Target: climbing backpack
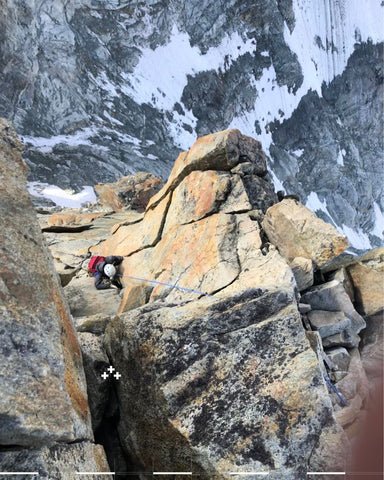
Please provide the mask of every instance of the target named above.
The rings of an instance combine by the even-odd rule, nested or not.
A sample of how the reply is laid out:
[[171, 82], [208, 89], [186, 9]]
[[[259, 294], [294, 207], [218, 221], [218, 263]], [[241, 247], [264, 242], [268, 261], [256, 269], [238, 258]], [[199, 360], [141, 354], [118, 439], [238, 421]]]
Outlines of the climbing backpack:
[[89, 262], [88, 267], [88, 272], [90, 275], [94, 275], [96, 272], [96, 266], [101, 262], [105, 261], [105, 257], [101, 256], [92, 256]]

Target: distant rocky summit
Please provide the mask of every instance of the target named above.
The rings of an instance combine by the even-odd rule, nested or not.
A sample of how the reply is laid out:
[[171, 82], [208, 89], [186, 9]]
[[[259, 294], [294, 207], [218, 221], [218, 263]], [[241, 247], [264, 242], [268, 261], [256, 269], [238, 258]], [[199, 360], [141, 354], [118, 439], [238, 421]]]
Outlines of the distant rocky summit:
[[[151, 197], [140, 213], [135, 196], [148, 186], [148, 176], [128, 180], [132, 208], [98, 204], [82, 209], [38, 213], [40, 228], [25, 192], [25, 169], [20, 158], [20, 144], [9, 124], [2, 123], [0, 168], [13, 182], [1, 195], [4, 213], [18, 209], [19, 215], [7, 231], [13, 250], [4, 249], [6, 260], [0, 278], [3, 283], [2, 335], [0, 340], [8, 370], [2, 415], [7, 415], [9, 398], [23, 387], [25, 410], [14, 406], [10, 420], [18, 426], [17, 449], [7, 424], [0, 423], [0, 465], [3, 470], [26, 465], [25, 446], [33, 446], [37, 468], [53, 479], [68, 478], [59, 473], [61, 463], [78, 471], [87, 461], [92, 471], [108, 472], [92, 463], [105, 451], [111, 470], [142, 480], [154, 472], [191, 472], [208, 478], [230, 479], [236, 472], [251, 480], [256, 472], [268, 473], [273, 480], [300, 480], [318, 478], [307, 472], [340, 472], [350, 468], [351, 444], [357, 441], [370, 401], [382, 379], [384, 298], [377, 285], [384, 282], [384, 249], [377, 249], [360, 258], [345, 253], [349, 241], [333, 227], [317, 217], [295, 198], [277, 199], [260, 142], [233, 129], [199, 138], [190, 150], [180, 154], [166, 183]], [[86, 270], [91, 255], [123, 255], [120, 273], [124, 289], [97, 291]], [[24, 429], [25, 413], [39, 411], [34, 400], [42, 395], [43, 422], [56, 422], [49, 439], [35, 418]], [[75, 384], [64, 379], [76, 377], [77, 392], [84, 392], [84, 373], [87, 387], [80, 424], [72, 392]], [[22, 304], [17, 296], [31, 275], [39, 288], [30, 292], [32, 302]], [[56, 378], [59, 393], [41, 389], [40, 376]], [[12, 330], [23, 327], [22, 339], [32, 337], [19, 348]], [[19, 260], [28, 245], [36, 264]], [[36, 341], [50, 335], [49, 350]], [[51, 273], [35, 274], [45, 264]], [[69, 415], [54, 417], [64, 407]], [[53, 259], [49, 259], [40, 229]], [[56, 408], [56, 395], [64, 397]], [[186, 478], [180, 474], [164, 478]], [[45, 459], [54, 451], [54, 460]], [[60, 303], [59, 318], [54, 317]]]

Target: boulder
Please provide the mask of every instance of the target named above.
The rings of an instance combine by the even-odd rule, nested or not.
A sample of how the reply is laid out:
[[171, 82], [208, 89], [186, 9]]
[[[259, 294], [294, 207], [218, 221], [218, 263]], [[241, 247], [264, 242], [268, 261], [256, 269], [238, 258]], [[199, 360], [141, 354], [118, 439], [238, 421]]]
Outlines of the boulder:
[[363, 256], [356, 262], [348, 267], [348, 272], [352, 280], [355, 291], [355, 301], [356, 309], [363, 315], [373, 315], [379, 311], [384, 309], [384, 248], [377, 248], [369, 252]]
[[149, 471], [155, 464], [158, 471], [189, 471], [212, 478], [227, 478], [228, 471], [271, 470], [275, 478], [296, 478], [292, 476], [284, 477], [287, 472], [302, 471], [304, 476], [309, 461], [315, 462], [319, 454], [330, 469], [342, 468], [344, 437], [333, 416], [330, 402], [316, 356], [306, 338], [292, 291], [253, 288], [230, 296], [221, 295], [177, 306], [156, 302], [115, 317], [107, 328], [105, 340], [109, 357], [122, 376], [117, 386], [121, 414], [118, 429], [123, 446], [134, 461]]
[[352, 328], [348, 328], [338, 333], [322, 339], [323, 344], [324, 348], [328, 348], [340, 346], [348, 348], [353, 348], [359, 346], [360, 341], [360, 337], [354, 332]]
[[340, 311], [332, 312], [320, 310], [313, 310], [306, 314], [313, 329], [319, 332], [321, 338], [329, 337], [339, 333], [344, 330], [351, 326], [351, 321], [344, 313]]
[[80, 439], [93, 439], [81, 353], [67, 304], [50, 256], [44, 242], [33, 206], [26, 188], [27, 169], [21, 157], [21, 145], [10, 123], [0, 120], [0, 226], [2, 233], [2, 249], [0, 271], [0, 315], [2, 382], [0, 397], [0, 444], [34, 447], [44, 445], [48, 446], [58, 442], [71, 442]]
[[152, 198], [149, 203], [147, 208], [154, 208], [157, 204], [163, 198], [176, 188], [187, 175], [196, 170], [203, 171], [210, 170], [229, 171], [242, 162], [249, 162], [253, 164], [255, 174], [263, 176], [266, 174], [266, 158], [261, 148], [261, 143], [252, 138], [241, 134], [239, 130], [235, 129], [231, 129], [205, 136], [199, 138], [188, 152], [182, 152], [176, 160], [167, 182], [161, 191]]
[[163, 182], [161, 178], [157, 177], [150, 173], [144, 172], [137, 172], [136, 174], [127, 176], [120, 178], [117, 182], [100, 184], [95, 186], [95, 190], [100, 204], [110, 208], [114, 211], [120, 211], [126, 209], [130, 209], [139, 212], [144, 212], [151, 197], [155, 195], [163, 186]]
[[300, 292], [312, 286], [314, 281], [314, 276], [313, 261], [309, 259], [302, 257], [295, 257], [289, 264], [291, 268], [294, 275], [298, 290]]
[[354, 288], [351, 278], [348, 272], [347, 268], [343, 267], [333, 272], [327, 276], [327, 281], [335, 280], [342, 284], [345, 290], [353, 303], [355, 301], [355, 297]]
[[302, 295], [301, 301], [305, 303], [309, 303], [314, 310], [339, 311], [344, 312], [347, 317], [351, 319], [351, 326], [354, 333], [358, 334], [362, 329], [366, 327], [366, 323], [362, 317], [355, 310], [350, 298], [344, 288], [342, 283], [337, 280], [332, 280], [321, 285], [313, 287]]
[[106, 316], [114, 315], [117, 311], [120, 305], [121, 299], [119, 295], [119, 291], [113, 287], [109, 289], [101, 290], [97, 290], [94, 285], [94, 278], [87, 276], [74, 278], [64, 289], [64, 293], [67, 299], [70, 310], [73, 317], [87, 317], [99, 314]]
[[163, 227], [170, 202], [172, 196], [167, 196], [153, 209], [148, 210], [140, 222], [124, 226], [120, 226], [112, 236], [104, 241], [101, 246], [97, 245], [89, 250], [95, 255], [104, 255], [102, 256], [115, 255], [128, 256], [142, 249], [155, 246], [161, 238]]
[[[261, 179], [267, 192], [274, 187], [264, 177], [266, 173], [265, 158], [259, 142], [240, 134], [239, 130], [230, 130], [200, 138], [188, 152], [183, 152], [176, 161], [168, 181], [161, 191], [151, 199], [142, 220], [127, 226], [120, 226], [109, 239], [91, 248], [93, 254], [107, 255], [111, 253], [125, 257], [122, 267], [123, 283], [126, 288], [119, 312], [127, 311], [145, 303], [159, 300], [176, 302], [197, 299], [196, 295], [209, 294], [219, 291], [233, 284], [232, 291], [255, 286], [269, 286], [278, 284], [294, 288], [294, 281], [291, 270], [275, 250], [265, 258], [260, 250], [262, 244], [259, 224], [252, 216], [252, 204], [249, 191], [244, 183], [247, 176], [254, 175]], [[247, 166], [244, 172], [234, 174], [232, 169], [243, 163]], [[146, 283], [147, 279], [161, 284]]]
[[346, 371], [347, 373], [351, 358], [347, 350], [343, 347], [337, 347], [335, 348], [327, 349], [326, 352], [329, 358], [335, 366], [337, 371]]
[[[78, 273], [80, 269], [86, 270], [88, 262], [84, 265], [84, 260], [89, 254], [90, 247], [110, 237], [111, 233], [111, 228], [122, 223], [129, 223], [137, 221], [137, 215], [132, 216], [130, 212], [119, 214], [96, 216], [90, 224], [86, 224], [91, 228], [77, 232], [76, 227], [80, 226], [74, 223], [70, 229], [66, 228], [58, 231], [56, 226], [55, 231], [44, 229], [44, 238], [54, 259], [55, 264], [55, 268], [59, 275], [63, 286], [67, 285], [73, 277], [73, 272]], [[140, 213], [139, 218], [142, 218]]]
[[321, 267], [340, 254], [349, 246], [347, 238], [339, 233], [333, 226], [323, 221], [307, 208], [296, 200], [290, 199], [283, 199], [282, 201], [270, 207], [266, 213], [262, 225], [271, 243], [275, 245], [283, 256], [289, 260], [299, 257], [303, 257], [314, 261], [318, 267]]
[[106, 314], [95, 313], [97, 314], [92, 315], [76, 317], [73, 318], [74, 323], [77, 332], [86, 332], [91, 333], [96, 335], [100, 335], [104, 333], [106, 327], [110, 320], [110, 316]]

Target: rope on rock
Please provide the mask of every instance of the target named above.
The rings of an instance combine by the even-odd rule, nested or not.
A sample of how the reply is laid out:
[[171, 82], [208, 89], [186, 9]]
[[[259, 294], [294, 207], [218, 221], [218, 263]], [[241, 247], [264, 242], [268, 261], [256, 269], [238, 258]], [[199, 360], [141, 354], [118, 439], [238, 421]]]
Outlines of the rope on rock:
[[331, 382], [328, 377], [324, 374], [322, 375], [327, 383], [336, 394], [344, 405], [347, 406], [348, 406], [348, 404], [342, 396], [337, 390], [333, 384]]
[[146, 282], [167, 286], [181, 290], [190, 292], [206, 296], [212, 297], [213, 295], [202, 292], [199, 291], [186, 288], [177, 286], [175, 285], [157, 281], [153, 280], [146, 279], [138, 277], [135, 277], [127, 275], [117, 274], [117, 276], [123, 277]]

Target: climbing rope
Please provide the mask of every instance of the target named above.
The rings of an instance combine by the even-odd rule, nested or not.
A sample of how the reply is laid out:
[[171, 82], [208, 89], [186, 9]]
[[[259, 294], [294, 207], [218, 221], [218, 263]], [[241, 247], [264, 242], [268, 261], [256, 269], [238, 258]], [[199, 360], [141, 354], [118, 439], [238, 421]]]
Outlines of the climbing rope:
[[324, 374], [322, 375], [327, 383], [336, 394], [344, 405], [347, 406], [348, 406], [348, 404], [342, 396], [337, 390], [333, 384], [331, 382], [328, 377]]
[[158, 284], [160, 285], [167, 286], [181, 290], [190, 292], [206, 296], [212, 297], [213, 295], [198, 291], [174, 285], [175, 284], [170, 284], [153, 280], [146, 279], [138, 277], [135, 277], [127, 275], [117, 274], [117, 276], [128, 278], [136, 280], [141, 281]]

